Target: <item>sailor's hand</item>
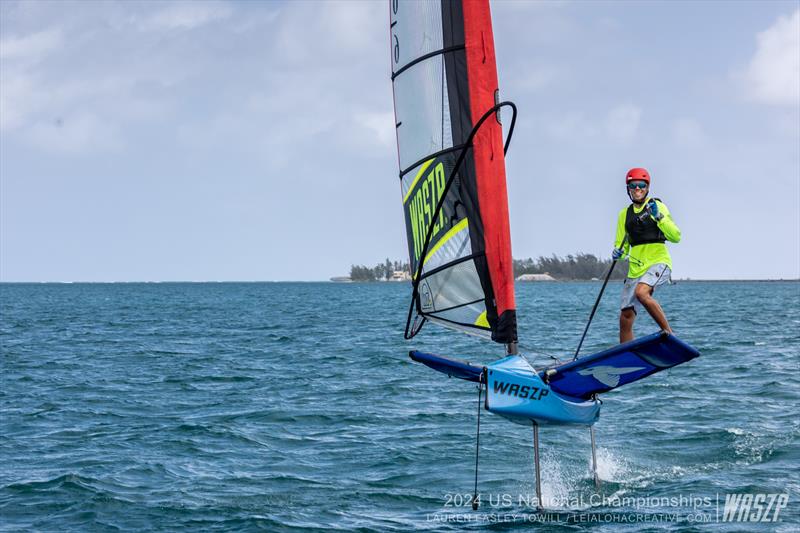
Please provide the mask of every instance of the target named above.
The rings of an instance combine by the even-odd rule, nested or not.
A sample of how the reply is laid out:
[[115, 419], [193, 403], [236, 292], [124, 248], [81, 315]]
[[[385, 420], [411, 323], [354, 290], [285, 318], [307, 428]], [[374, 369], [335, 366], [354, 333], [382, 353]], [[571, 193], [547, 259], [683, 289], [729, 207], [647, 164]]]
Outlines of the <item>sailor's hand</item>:
[[613, 260], [618, 260], [622, 257], [623, 253], [623, 249], [621, 247], [619, 248], [614, 248], [611, 255]]
[[647, 205], [647, 209], [649, 213], [656, 221], [660, 221], [663, 217], [663, 214], [659, 212], [658, 205], [654, 199], [650, 199]]

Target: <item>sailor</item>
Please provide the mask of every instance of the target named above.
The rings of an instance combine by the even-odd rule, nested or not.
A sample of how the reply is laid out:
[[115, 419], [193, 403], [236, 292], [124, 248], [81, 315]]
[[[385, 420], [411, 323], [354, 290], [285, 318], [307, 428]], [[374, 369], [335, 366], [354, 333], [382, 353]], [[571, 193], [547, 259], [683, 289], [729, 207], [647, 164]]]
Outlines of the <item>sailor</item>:
[[629, 270], [623, 286], [619, 327], [620, 344], [633, 340], [633, 325], [637, 314], [643, 307], [664, 332], [673, 333], [660, 304], [652, 297], [655, 288], [670, 281], [672, 264], [665, 242], [679, 243], [682, 234], [673, 220], [667, 207], [659, 198], [650, 198], [649, 191], [651, 179], [647, 170], [643, 168], [632, 168], [626, 175], [627, 194], [633, 203], [620, 211], [617, 222], [615, 241], [612, 257], [616, 260], [627, 254], [629, 261]]

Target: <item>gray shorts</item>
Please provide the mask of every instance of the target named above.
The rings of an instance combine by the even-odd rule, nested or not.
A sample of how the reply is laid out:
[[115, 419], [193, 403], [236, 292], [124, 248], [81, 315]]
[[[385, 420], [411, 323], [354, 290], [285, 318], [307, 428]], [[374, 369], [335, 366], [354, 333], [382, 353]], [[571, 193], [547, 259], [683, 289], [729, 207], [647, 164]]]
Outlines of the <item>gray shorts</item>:
[[670, 281], [671, 277], [671, 269], [665, 264], [659, 263], [652, 266], [641, 276], [637, 278], [626, 278], [624, 282], [621, 301], [621, 310], [632, 309], [638, 314], [639, 310], [643, 307], [640, 301], [635, 297], [635, 289], [638, 283], [644, 283], [650, 286], [655, 290], [655, 288]]

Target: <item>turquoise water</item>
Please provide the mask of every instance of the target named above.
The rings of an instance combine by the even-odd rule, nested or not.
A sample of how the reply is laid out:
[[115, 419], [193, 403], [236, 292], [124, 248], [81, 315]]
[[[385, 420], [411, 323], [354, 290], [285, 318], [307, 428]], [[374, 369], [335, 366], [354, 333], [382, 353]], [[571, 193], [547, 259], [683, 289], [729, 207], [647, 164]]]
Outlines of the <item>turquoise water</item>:
[[[503, 355], [501, 347], [429, 325], [411, 342], [402, 338], [409, 288], [404, 284], [257, 283], [251, 284], [0, 284], [1, 401], [0, 450], [0, 529], [49, 531], [124, 530], [277, 531], [316, 529], [357, 530], [530, 529], [532, 520], [545, 520], [550, 530], [617, 530], [621, 521], [628, 530], [694, 530], [707, 520], [718, 530], [796, 530], [800, 521], [800, 282], [682, 282], [657, 293], [678, 336], [700, 349], [701, 358], [606, 395], [596, 431], [603, 488], [596, 493], [589, 472], [589, 431], [581, 429], [542, 428], [543, 493], [555, 506], [541, 516], [525, 500], [534, 493], [531, 430], [484, 412], [481, 421], [480, 511], [472, 512], [468, 501], [474, 479], [475, 385], [449, 378], [409, 361], [407, 353], [412, 347], [486, 363]], [[521, 284], [517, 290], [522, 349], [535, 365], [574, 351], [600, 283]], [[717, 524], [716, 498], [735, 493], [789, 493], [789, 500], [775, 524]], [[587, 354], [615, 344], [619, 284], [611, 284], [582, 351]], [[643, 316], [635, 329], [642, 335], [657, 328]]]

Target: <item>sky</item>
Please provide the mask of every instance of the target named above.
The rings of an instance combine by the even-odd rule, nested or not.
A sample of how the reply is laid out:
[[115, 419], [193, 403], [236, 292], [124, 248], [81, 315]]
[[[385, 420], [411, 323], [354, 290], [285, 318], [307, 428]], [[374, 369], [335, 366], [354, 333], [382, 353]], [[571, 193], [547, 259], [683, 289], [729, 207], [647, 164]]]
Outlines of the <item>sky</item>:
[[[407, 258], [395, 137], [389, 55], [388, 2], [189, 2], [11, 1], [0, 1], [0, 281], [323, 280], [348, 273], [351, 265]], [[666, 202], [684, 237], [671, 247], [675, 278], [711, 279], [800, 278], [800, 1], [663, 2], [499, 1], [491, 3], [501, 96], [518, 104], [519, 116], [507, 163], [513, 254], [516, 258], [583, 252], [610, 255], [617, 213], [628, 203], [623, 180], [629, 167], [646, 166], [653, 177], [653, 194]]]

